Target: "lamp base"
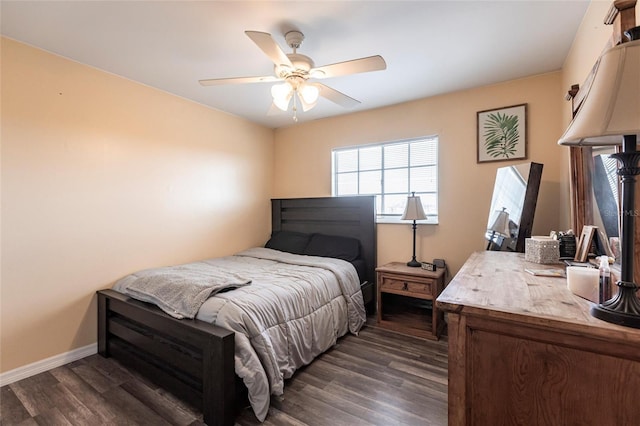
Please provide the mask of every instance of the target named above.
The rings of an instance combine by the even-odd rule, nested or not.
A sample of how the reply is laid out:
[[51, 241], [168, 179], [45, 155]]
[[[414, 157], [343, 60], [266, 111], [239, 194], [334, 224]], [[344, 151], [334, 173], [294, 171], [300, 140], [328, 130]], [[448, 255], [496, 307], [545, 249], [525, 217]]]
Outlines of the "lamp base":
[[613, 298], [603, 303], [592, 307], [590, 311], [591, 315], [604, 321], [628, 327], [636, 328], [640, 328], [640, 301], [636, 294], [638, 287], [634, 282], [619, 281], [617, 285], [619, 288], [618, 294]]
[[407, 262], [407, 266], [412, 267], [420, 267], [421, 265], [420, 261], [419, 263], [414, 257], [411, 261]]

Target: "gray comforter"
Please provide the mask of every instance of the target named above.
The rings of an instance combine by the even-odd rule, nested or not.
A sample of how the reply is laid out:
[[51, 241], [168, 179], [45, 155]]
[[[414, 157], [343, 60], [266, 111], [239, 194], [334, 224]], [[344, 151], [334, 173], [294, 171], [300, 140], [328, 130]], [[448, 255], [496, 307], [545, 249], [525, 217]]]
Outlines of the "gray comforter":
[[[219, 293], [205, 300], [195, 318], [235, 331], [235, 371], [249, 389], [249, 400], [258, 419], [262, 421], [266, 417], [271, 395], [283, 394], [284, 380], [290, 377], [300, 367], [309, 363], [317, 356], [336, 343], [337, 338], [349, 332], [357, 333], [364, 323], [366, 316], [357, 273], [350, 263], [337, 259], [290, 254], [265, 248], [254, 248], [231, 256], [198, 262], [215, 270], [214, 275], [239, 278], [226, 283], [233, 285], [250, 283], [229, 291]], [[117, 282], [114, 289], [128, 294], [127, 286], [133, 282], [131, 275]], [[159, 268], [164, 276], [167, 272], [166, 268]]]

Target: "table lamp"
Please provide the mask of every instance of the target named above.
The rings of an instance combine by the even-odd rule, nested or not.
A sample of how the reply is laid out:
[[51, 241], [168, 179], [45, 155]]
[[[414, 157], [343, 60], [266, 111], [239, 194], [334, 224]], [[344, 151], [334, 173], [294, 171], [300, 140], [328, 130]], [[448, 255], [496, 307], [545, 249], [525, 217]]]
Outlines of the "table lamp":
[[622, 151], [612, 155], [618, 162], [618, 173], [622, 183], [621, 206], [621, 277], [617, 284], [619, 292], [612, 298], [591, 308], [591, 315], [608, 322], [640, 329], [640, 301], [637, 296], [638, 284], [633, 282], [635, 222], [635, 217], [638, 213], [635, 209], [635, 176], [640, 174], [639, 160], [640, 154], [637, 150], [637, 140], [640, 133], [640, 27], [636, 27], [624, 33], [631, 40], [613, 47], [604, 52], [594, 67], [594, 76], [583, 101], [571, 123], [559, 141], [559, 145], [580, 146], [622, 145]]
[[416, 229], [417, 227], [416, 220], [422, 220], [427, 219], [419, 196], [415, 196], [415, 192], [412, 192], [412, 195], [407, 197], [407, 202], [404, 213], [401, 218], [401, 220], [413, 220], [413, 255], [411, 260], [407, 264], [407, 266], [414, 267], [420, 267], [421, 263], [416, 260]]

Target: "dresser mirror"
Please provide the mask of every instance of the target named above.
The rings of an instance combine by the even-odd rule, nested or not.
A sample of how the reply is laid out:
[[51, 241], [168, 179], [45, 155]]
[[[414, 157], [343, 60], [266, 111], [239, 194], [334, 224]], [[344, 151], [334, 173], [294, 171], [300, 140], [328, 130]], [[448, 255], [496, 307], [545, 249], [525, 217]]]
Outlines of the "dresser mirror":
[[[607, 239], [616, 258], [616, 263], [619, 263], [620, 245], [619, 241], [620, 229], [620, 215], [619, 211], [620, 189], [620, 183], [617, 174], [618, 163], [609, 156], [617, 150], [613, 147], [581, 147], [571, 149], [576, 151], [572, 158], [573, 181], [572, 186], [573, 220], [572, 226], [578, 234], [584, 225], [593, 225], [597, 226], [601, 237]], [[634, 243], [637, 251], [640, 244], [640, 228], [636, 222]], [[634, 281], [640, 279], [640, 259], [636, 259], [634, 267]], [[640, 200], [636, 196], [636, 211], [639, 211]], [[640, 184], [636, 182], [637, 188]]]
[[540, 163], [529, 162], [527, 163], [502, 167], [497, 170], [485, 237], [488, 242], [487, 249], [491, 250], [524, 252], [525, 239], [531, 236], [532, 228], [543, 167]]

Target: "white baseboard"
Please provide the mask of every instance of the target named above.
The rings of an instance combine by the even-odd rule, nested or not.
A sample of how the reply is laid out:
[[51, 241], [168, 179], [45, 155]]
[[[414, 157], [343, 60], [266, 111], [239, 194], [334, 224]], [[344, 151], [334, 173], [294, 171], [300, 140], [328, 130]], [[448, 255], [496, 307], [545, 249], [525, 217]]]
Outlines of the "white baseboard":
[[0, 386], [4, 386], [49, 370], [97, 353], [97, 342], [89, 345], [39, 361], [0, 374]]

